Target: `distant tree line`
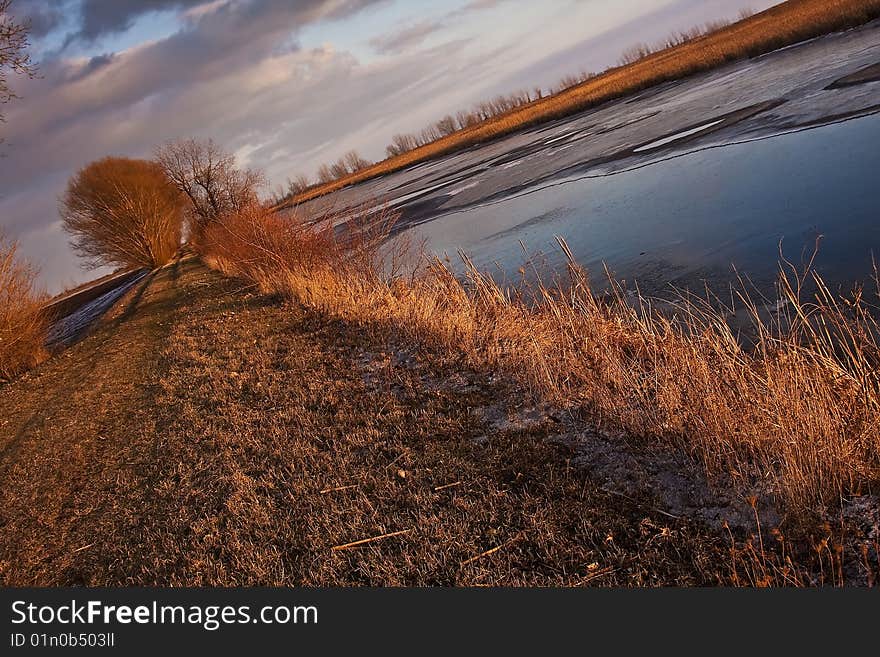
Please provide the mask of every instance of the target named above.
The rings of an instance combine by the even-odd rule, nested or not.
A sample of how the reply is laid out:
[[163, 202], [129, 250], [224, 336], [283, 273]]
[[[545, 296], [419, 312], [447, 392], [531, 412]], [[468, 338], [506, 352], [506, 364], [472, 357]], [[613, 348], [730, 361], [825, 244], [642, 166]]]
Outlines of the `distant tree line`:
[[363, 158], [355, 151], [351, 151], [332, 164], [324, 164], [318, 169], [317, 176], [318, 182], [322, 184], [328, 183], [355, 173], [371, 165], [371, 162]]
[[[447, 115], [417, 133], [395, 134], [386, 149], [387, 158], [402, 154], [498, 116], [544, 97], [543, 89], [537, 88], [531, 92], [520, 91], [507, 95], [500, 95], [490, 100], [475, 104], [471, 110], [458, 112], [454, 115]], [[355, 151], [351, 151], [332, 164], [323, 164], [318, 168], [314, 182], [307, 175], [301, 174], [292, 179], [288, 179], [286, 188], [275, 189], [272, 202], [280, 203], [298, 195], [318, 184], [326, 184], [361, 171], [374, 163], [362, 157]]]
[[490, 100], [481, 102], [475, 105], [469, 111], [460, 111], [453, 115], [449, 114], [423, 129], [419, 133], [399, 134], [394, 135], [391, 143], [386, 148], [386, 156], [393, 157], [404, 153], [506, 113], [535, 101], [543, 97], [543, 90], [537, 89], [532, 92], [522, 90], [506, 95], [500, 95]]
[[[652, 44], [638, 43], [626, 49], [618, 61], [619, 65], [624, 66], [637, 62], [652, 54], [688, 43], [730, 26], [734, 22], [726, 19], [719, 19], [685, 30], [675, 31], [662, 41]], [[738, 20], [745, 20], [754, 15], [754, 10], [746, 8], [739, 12]]]
[[[599, 73], [583, 71], [565, 76], [546, 92], [540, 86], [530, 91], [522, 90], [475, 104], [471, 109], [448, 114], [416, 133], [396, 133], [385, 149], [386, 157], [391, 158], [401, 155], [539, 100], [578, 86], [596, 77]], [[281, 203], [296, 197], [314, 186], [327, 184], [354, 174], [373, 164], [360, 156], [357, 152], [351, 151], [334, 163], [321, 165], [314, 180], [303, 174], [288, 180], [287, 187], [281, 187], [274, 191], [273, 203]], [[632, 64], [652, 54], [690, 42], [731, 25], [733, 21], [720, 19], [693, 28], [672, 33], [664, 40], [655, 44], [638, 43], [626, 49], [619, 59], [618, 66]], [[754, 10], [744, 9], [739, 12], [738, 20], [744, 20], [754, 15]]]
[[562, 92], [568, 89], [578, 86], [583, 83], [598, 76], [598, 73], [597, 73], [583, 71], [577, 74], [572, 74], [565, 76], [559, 81], [555, 87], [551, 89], [550, 95], [554, 95]]

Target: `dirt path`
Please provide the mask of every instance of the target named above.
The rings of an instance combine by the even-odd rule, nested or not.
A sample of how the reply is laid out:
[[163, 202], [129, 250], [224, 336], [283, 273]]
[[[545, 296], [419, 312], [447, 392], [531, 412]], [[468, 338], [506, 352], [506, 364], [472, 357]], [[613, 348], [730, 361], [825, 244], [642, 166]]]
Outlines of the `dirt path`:
[[[226, 280], [192, 260], [161, 271], [130, 292], [87, 339], [0, 391], [0, 584], [377, 585], [451, 584], [602, 585], [710, 584], [728, 580], [728, 555], [719, 535], [654, 509], [654, 501], [635, 491], [625, 497], [607, 492], [576, 467], [573, 447], [546, 438], [555, 430], [552, 418], [527, 426], [494, 423], [478, 409], [493, 408], [511, 392], [502, 381], [452, 365], [447, 369], [394, 352], [358, 327], [327, 321]], [[333, 547], [380, 536], [385, 536], [342, 551]]]
[[154, 458], [155, 442], [151, 409], [159, 377], [159, 359], [163, 342], [167, 338], [182, 292], [177, 280], [182, 270], [193, 265], [179, 264], [147, 277], [122, 298], [89, 337], [24, 377], [0, 389], [0, 531], [5, 538], [0, 541], [0, 578], [17, 583], [86, 583], [90, 578], [87, 565], [102, 545], [119, 539], [118, 508], [130, 501], [142, 478], [143, 464]]

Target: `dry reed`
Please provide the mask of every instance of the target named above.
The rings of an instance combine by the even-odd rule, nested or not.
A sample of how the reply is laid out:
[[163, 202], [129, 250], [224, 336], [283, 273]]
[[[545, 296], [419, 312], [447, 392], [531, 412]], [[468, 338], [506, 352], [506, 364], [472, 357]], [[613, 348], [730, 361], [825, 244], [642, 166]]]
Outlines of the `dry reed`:
[[[561, 239], [560, 246], [570, 258], [566, 279], [531, 291], [528, 303], [521, 290], [504, 287], [465, 260], [465, 275], [459, 279], [446, 265], [433, 260], [405, 275], [398, 270], [403, 249], [380, 245], [391, 224], [384, 215], [363, 217], [355, 230], [343, 230], [331, 220], [298, 224], [258, 208], [228, 219], [210, 229], [199, 246], [208, 264], [226, 273], [252, 280], [265, 292], [282, 294], [313, 310], [381, 332], [386, 330], [413, 343], [464, 357], [470, 366], [504, 372], [528, 385], [535, 396], [581, 409], [593, 418], [663, 448], [680, 447], [703, 459], [709, 469], [771, 480], [778, 496], [792, 511], [816, 510], [875, 483], [880, 473], [880, 385], [878, 381], [878, 324], [862, 292], [845, 299], [832, 293], [819, 277], [807, 272], [786, 272], [779, 277], [783, 310], [768, 320], [744, 292], [739, 299], [751, 317], [751, 343], [746, 347], [726, 321], [726, 309], [682, 294], [673, 314], [655, 309], [647, 298], [630, 298], [616, 285], [610, 294], [597, 294]], [[810, 280], [819, 291], [808, 297], [803, 290]]]
[[45, 340], [48, 321], [42, 312], [44, 296], [37, 293], [35, 286], [36, 270], [17, 256], [18, 244], [0, 236], [0, 381], [9, 379], [42, 361], [46, 357]]

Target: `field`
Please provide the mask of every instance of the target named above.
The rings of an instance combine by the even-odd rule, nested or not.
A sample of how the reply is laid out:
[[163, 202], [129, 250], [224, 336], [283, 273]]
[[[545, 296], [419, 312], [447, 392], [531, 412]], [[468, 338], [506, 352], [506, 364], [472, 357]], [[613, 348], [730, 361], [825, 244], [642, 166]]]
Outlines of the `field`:
[[[735, 495], [757, 508], [758, 500], [766, 498], [782, 513], [808, 524], [847, 513], [852, 504], [873, 503], [871, 494], [880, 478], [880, 389], [877, 378], [878, 330], [868, 291], [846, 298], [835, 297], [810, 271], [790, 272], [783, 279], [782, 312], [768, 322], [743, 292], [738, 301], [752, 315], [751, 345], [739, 340], [725, 321], [725, 308], [698, 298], [682, 296], [673, 314], [656, 310], [647, 300], [625, 298], [622, 290], [607, 296], [592, 293], [588, 276], [572, 260], [567, 279], [531, 289], [504, 287], [472, 268], [464, 282], [458, 279], [440, 262], [429, 262], [408, 276], [389, 275], [406, 258], [407, 244], [391, 250], [375, 248], [388, 225], [382, 218], [354, 233], [354, 242], [338, 243], [332, 229], [303, 228], [258, 211], [216, 228], [202, 246], [208, 263], [226, 273], [252, 281], [265, 293], [283, 295], [320, 316], [355, 324], [367, 335], [402, 341], [420, 353], [440, 353], [445, 361], [514, 381], [524, 390], [522, 398], [506, 406], [548, 404], [624, 440], [635, 436], [644, 448], [656, 454], [679, 453], [694, 459], [712, 476], [728, 482]], [[800, 292], [810, 276], [820, 292], [808, 299]]]
[[463, 283], [435, 262], [408, 276], [388, 274], [413, 253], [405, 243], [379, 249], [394, 219], [381, 217], [341, 242], [330, 228], [300, 226], [257, 208], [213, 228], [199, 244], [205, 262], [228, 276], [209, 271], [199, 257], [189, 256], [139, 282], [84, 340], [0, 389], [0, 525], [0, 581], [8, 585], [615, 585], [872, 585], [880, 573], [876, 535], [877, 432], [876, 329], [857, 300], [793, 304], [788, 332], [767, 325], [757, 350], [741, 348], [709, 308], [692, 302], [683, 324], [615, 299], [593, 295], [582, 272], [572, 265], [570, 283], [533, 290], [502, 289], [476, 271]]
[[534, 102], [405, 153], [382, 161], [333, 182], [316, 186], [288, 201], [283, 205], [294, 205], [368, 179], [403, 169], [418, 163], [507, 135], [532, 125], [563, 117], [639, 91], [645, 88], [712, 69], [731, 61], [755, 56], [830, 32], [862, 24], [880, 15], [880, 0], [790, 0], [779, 5], [701, 38], [648, 56], [633, 63], [615, 68], [555, 95]]
[[[557, 407], [527, 402], [531, 391], [506, 375], [473, 369], [457, 354], [412, 342], [363, 322], [342, 320], [206, 269], [198, 259], [187, 258], [145, 280], [127, 295], [92, 334], [62, 354], [0, 389], [0, 524], [0, 581], [5, 585], [554, 585], [589, 586], [866, 584], [874, 581], [880, 571], [870, 539], [855, 519], [804, 528], [768, 509], [763, 500], [752, 506], [727, 485], [708, 486], [703, 469], [686, 459], [665, 460], [630, 437], [622, 440]], [[686, 499], [695, 486], [715, 506], [727, 506], [728, 528], [699, 514]]]

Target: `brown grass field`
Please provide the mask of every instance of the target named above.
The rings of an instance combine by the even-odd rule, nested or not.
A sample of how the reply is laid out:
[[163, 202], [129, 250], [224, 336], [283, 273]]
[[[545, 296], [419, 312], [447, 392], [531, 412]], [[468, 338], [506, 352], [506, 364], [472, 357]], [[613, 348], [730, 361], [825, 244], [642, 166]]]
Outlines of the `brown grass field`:
[[612, 296], [593, 293], [588, 275], [571, 260], [567, 279], [526, 291], [537, 301], [525, 301], [522, 289], [503, 287], [470, 266], [463, 282], [440, 262], [429, 262], [407, 277], [390, 275], [402, 253], [376, 246], [389, 225], [381, 218], [344, 245], [337, 241], [332, 228], [300, 227], [267, 211], [255, 210], [214, 228], [202, 247], [208, 263], [227, 273], [253, 280], [263, 291], [282, 294], [321, 314], [360, 324], [365, 331], [404, 336], [408, 342], [442, 350], [481, 371], [500, 371], [525, 385], [532, 397], [574, 408], [598, 424], [648, 439], [658, 449], [678, 448], [699, 458], [709, 471], [732, 473], [745, 484], [758, 479], [769, 480], [775, 495], [793, 513], [819, 516], [822, 509], [839, 505], [841, 498], [870, 491], [880, 479], [880, 387], [878, 337], [880, 333], [868, 293], [857, 292], [850, 298], [835, 297], [816, 276], [817, 295], [809, 299], [801, 291], [810, 273], [791, 271], [781, 277], [784, 310], [767, 320], [744, 293], [738, 302], [750, 316], [753, 347], [744, 347], [727, 323], [730, 309], [684, 295], [671, 315], [654, 309], [648, 299], [628, 300], [618, 287]]
[[[630, 479], [649, 466], [656, 448], [640, 449], [632, 438], [612, 438], [617, 447], [631, 444], [635, 461], [620, 469], [626, 477], [615, 486], [568, 441], [569, 432], [583, 430], [580, 420], [549, 410], [530, 423], [492, 420], [495, 412], [512, 419], [528, 410], [529, 390], [507, 375], [471, 368], [462, 355], [428, 339], [415, 346], [406, 333], [362, 319], [341, 320], [251, 284], [210, 271], [198, 259], [186, 258], [136, 285], [84, 340], [0, 389], [0, 585], [87, 585], [294, 586], [430, 585], [513, 586], [871, 585], [880, 574], [876, 543], [859, 517], [801, 527], [787, 516], [770, 519], [759, 503], [736, 514], [729, 529], [663, 504], [649, 482]], [[676, 474], [689, 473], [688, 486], [700, 482], [701, 468], [683, 461], [670, 464]], [[706, 489], [714, 506], [732, 492], [723, 487]]]
[[464, 129], [408, 152], [382, 161], [333, 182], [316, 186], [279, 206], [295, 205], [369, 179], [400, 170], [418, 163], [501, 137], [533, 125], [563, 117], [667, 81], [678, 79], [715, 68], [729, 62], [755, 56], [827, 33], [860, 25], [880, 16], [880, 0], [789, 0], [781, 4], [698, 39], [648, 56], [633, 63], [611, 69], [581, 84], [471, 127]]
[[6, 240], [0, 234], [0, 382], [11, 378], [42, 361], [47, 355], [44, 345], [47, 326], [46, 319], [41, 311], [46, 295], [40, 295], [35, 288], [36, 271], [29, 265], [17, 257], [17, 244]]
[[783, 324], [757, 324], [758, 347], [743, 349], [711, 307], [682, 300], [682, 321], [591, 291], [585, 273], [572, 264], [569, 284], [539, 287], [536, 303], [474, 271], [462, 282], [438, 262], [395, 276], [395, 266], [412, 257], [406, 244], [385, 242], [393, 221], [380, 217], [341, 238], [329, 225], [298, 225], [257, 207], [211, 228], [199, 245], [205, 262], [231, 276], [210, 272], [198, 258], [187, 257], [138, 283], [84, 340], [0, 388], [0, 582], [4, 585], [319, 585], [518, 585], [522, 586], [873, 585], [880, 576], [880, 556], [873, 493], [878, 479], [876, 326], [863, 299], [838, 300], [823, 292], [813, 302], [799, 301], [792, 285], [792, 310]]

